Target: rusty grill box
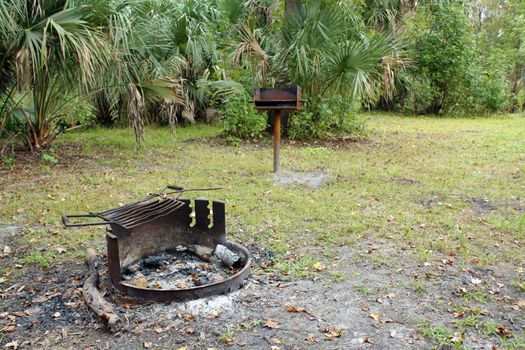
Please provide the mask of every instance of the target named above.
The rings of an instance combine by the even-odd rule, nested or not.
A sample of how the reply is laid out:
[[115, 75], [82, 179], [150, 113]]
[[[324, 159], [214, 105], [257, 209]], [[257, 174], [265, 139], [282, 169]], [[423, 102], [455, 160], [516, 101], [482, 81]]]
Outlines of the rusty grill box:
[[264, 110], [301, 110], [302, 106], [302, 96], [301, 89], [298, 85], [297, 87], [266, 88], [258, 88], [254, 89], [254, 97], [253, 101], [255, 109]]

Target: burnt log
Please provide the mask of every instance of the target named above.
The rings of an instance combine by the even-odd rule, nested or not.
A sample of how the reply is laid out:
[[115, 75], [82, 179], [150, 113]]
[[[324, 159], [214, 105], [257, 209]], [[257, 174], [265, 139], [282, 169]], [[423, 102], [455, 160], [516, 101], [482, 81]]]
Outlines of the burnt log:
[[86, 304], [108, 327], [111, 332], [114, 333], [119, 332], [121, 323], [119, 318], [113, 306], [105, 300], [98, 289], [99, 275], [99, 269], [101, 262], [99, 257], [93, 249], [88, 249], [85, 258], [85, 262], [89, 270], [88, 278], [85, 280], [82, 291]]

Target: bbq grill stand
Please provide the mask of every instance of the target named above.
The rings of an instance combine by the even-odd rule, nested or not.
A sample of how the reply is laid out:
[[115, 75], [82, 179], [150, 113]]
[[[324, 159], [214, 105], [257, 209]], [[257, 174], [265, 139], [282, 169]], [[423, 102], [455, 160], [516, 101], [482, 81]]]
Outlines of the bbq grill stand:
[[302, 106], [301, 93], [301, 88], [298, 86], [291, 88], [260, 88], [254, 89], [254, 98], [253, 100], [255, 109], [262, 110], [275, 110], [274, 123], [273, 146], [274, 150], [273, 171], [277, 174], [280, 170], [280, 146], [281, 124], [281, 110], [301, 110]]

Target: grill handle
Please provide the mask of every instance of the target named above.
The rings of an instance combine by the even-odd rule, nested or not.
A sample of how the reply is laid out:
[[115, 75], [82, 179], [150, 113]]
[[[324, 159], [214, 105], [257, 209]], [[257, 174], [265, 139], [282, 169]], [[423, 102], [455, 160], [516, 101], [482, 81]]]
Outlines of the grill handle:
[[[103, 225], [112, 224], [113, 222], [102, 219], [100, 216], [93, 214], [79, 214], [77, 215], [63, 215], [62, 217], [62, 221], [65, 227], [83, 227], [88, 226]], [[104, 221], [99, 222], [95, 222], [89, 223], [85, 222], [81, 223], [70, 223], [70, 218], [98, 218]]]

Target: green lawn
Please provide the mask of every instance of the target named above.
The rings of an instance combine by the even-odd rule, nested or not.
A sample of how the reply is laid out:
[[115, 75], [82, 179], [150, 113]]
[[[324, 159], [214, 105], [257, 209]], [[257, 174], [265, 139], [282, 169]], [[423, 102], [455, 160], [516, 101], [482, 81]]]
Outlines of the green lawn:
[[[368, 121], [366, 138], [358, 142], [349, 142], [340, 149], [317, 146], [284, 146], [282, 152], [282, 170], [321, 171], [332, 174], [332, 181], [316, 190], [301, 187], [274, 186], [271, 170], [272, 154], [269, 142], [230, 147], [213, 138], [221, 132], [217, 127], [198, 125], [178, 129], [175, 139], [168, 128], [148, 128], [145, 146], [140, 150], [135, 150], [133, 134], [128, 129], [96, 129], [73, 132], [60, 137], [54, 154], [59, 164], [44, 161], [31, 165], [16, 163], [14, 171], [4, 171], [0, 180], [1, 221], [15, 222], [25, 228], [17, 254], [19, 262], [45, 265], [57, 260], [80, 256], [92, 240], [103, 246], [103, 234], [99, 228], [63, 229], [60, 220], [60, 215], [102, 210], [135, 200], [168, 184], [178, 184], [186, 187], [223, 186], [223, 190], [205, 195], [226, 201], [229, 236], [238, 241], [266, 246], [283, 257], [295, 253], [304, 259], [298, 260], [307, 265], [323, 258], [313, 255], [317, 246], [354, 244], [364, 238], [388, 240], [397, 246], [408, 246], [421, 261], [429, 261], [453, 254], [461, 261], [484, 265], [524, 264], [525, 247], [525, 119], [519, 116], [467, 119], [363, 115]], [[59, 254], [58, 247], [64, 247], [68, 252]]]

